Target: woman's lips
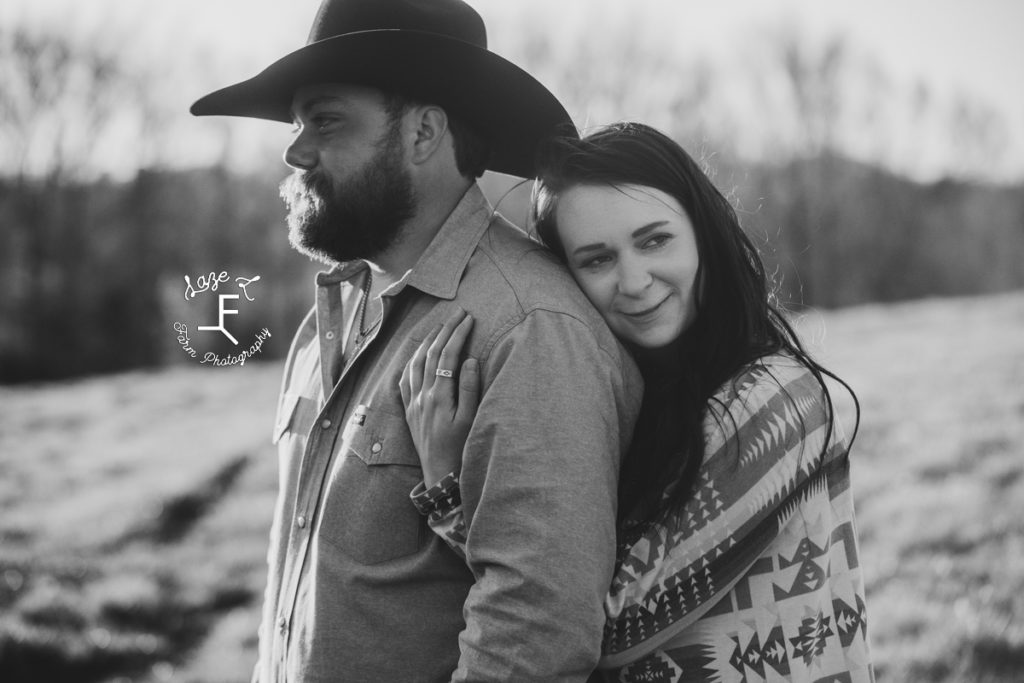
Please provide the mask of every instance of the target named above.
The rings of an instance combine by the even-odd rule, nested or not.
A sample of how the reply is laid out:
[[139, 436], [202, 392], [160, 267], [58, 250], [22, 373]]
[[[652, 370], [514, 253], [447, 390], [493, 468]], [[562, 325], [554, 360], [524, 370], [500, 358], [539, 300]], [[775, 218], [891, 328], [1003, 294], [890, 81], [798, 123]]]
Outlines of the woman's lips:
[[669, 296], [666, 297], [653, 306], [635, 312], [625, 311], [621, 311], [623, 315], [636, 321], [644, 322], [648, 319], [654, 317], [664, 303], [668, 300]]

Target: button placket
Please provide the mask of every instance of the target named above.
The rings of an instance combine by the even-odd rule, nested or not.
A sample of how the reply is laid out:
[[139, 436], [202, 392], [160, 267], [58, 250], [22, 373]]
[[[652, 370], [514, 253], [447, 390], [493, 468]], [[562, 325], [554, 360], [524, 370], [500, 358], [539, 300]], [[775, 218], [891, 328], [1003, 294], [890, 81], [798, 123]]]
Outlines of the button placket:
[[[304, 446], [303, 459], [299, 476], [298, 494], [294, 509], [293, 528], [302, 529], [291, 534], [289, 555], [292, 561], [286, 563], [282, 583], [282, 606], [290, 610], [294, 609], [307, 558], [307, 552], [311, 538], [312, 512], [308, 514], [322, 485], [330, 459], [316, 456], [333, 448], [337, 433], [334, 420], [324, 416], [331, 406], [344, 397], [344, 391], [339, 384], [321, 408], [320, 421], [313, 423], [321, 428], [313, 427]], [[284, 616], [285, 622], [282, 638], [287, 642], [289, 625]], [[316, 486], [309, 486], [310, 482], [317, 482]]]

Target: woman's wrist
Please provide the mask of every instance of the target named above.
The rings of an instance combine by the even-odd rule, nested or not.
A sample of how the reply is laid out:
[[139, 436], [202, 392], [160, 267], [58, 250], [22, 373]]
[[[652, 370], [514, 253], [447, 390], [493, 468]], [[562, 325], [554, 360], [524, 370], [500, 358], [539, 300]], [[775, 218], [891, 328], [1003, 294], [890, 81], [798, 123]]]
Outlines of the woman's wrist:
[[422, 466], [424, 483], [428, 489], [436, 485], [448, 475], [453, 475], [457, 478], [459, 474], [459, 463], [453, 465], [435, 464], [428, 462]]

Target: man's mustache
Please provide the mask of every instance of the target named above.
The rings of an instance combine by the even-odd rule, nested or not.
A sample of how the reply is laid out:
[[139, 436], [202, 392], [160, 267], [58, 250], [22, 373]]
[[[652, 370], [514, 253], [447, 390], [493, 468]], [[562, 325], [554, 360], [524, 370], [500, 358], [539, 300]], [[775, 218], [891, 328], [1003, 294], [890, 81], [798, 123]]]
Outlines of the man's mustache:
[[321, 173], [313, 171], [295, 171], [283, 180], [280, 186], [280, 194], [284, 200], [290, 202], [296, 200], [318, 200], [322, 201], [331, 195], [332, 188], [330, 182]]

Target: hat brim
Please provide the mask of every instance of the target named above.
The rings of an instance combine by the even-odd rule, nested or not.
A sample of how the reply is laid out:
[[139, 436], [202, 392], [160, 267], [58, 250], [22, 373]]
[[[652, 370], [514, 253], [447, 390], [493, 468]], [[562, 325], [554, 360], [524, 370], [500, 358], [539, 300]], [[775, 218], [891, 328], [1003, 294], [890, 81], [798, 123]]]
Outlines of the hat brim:
[[409, 97], [442, 106], [477, 130], [491, 145], [490, 170], [527, 178], [535, 175], [535, 150], [542, 139], [553, 134], [576, 134], [570, 118], [553, 94], [526, 72], [500, 56], [472, 44], [430, 33], [402, 30], [375, 30], [342, 35], [314, 42], [283, 57], [252, 78], [210, 93], [196, 101], [189, 110], [195, 115], [229, 115], [292, 122], [291, 104], [294, 92], [301, 86], [327, 82], [355, 84], [397, 92]]

